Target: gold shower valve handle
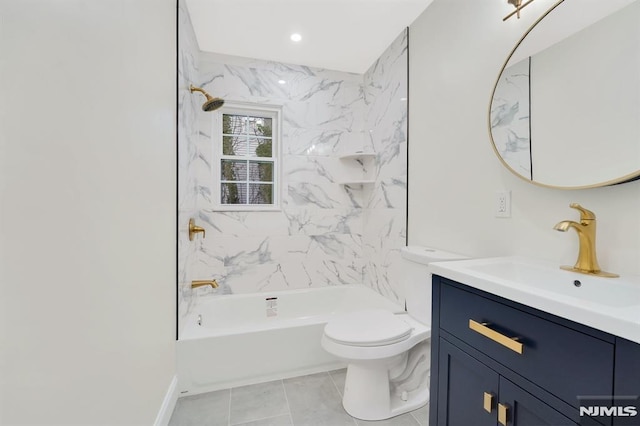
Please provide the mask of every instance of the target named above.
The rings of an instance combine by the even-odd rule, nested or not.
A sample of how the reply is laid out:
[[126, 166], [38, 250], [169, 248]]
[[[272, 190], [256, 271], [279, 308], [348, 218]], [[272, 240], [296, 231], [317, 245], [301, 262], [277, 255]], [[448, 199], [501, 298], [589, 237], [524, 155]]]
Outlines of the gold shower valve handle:
[[205, 238], [205, 229], [199, 226], [196, 226], [193, 218], [192, 217], [189, 221], [189, 229], [188, 233], [190, 242], [191, 241], [193, 241], [195, 237], [195, 234], [200, 233], [202, 233], [203, 238]]

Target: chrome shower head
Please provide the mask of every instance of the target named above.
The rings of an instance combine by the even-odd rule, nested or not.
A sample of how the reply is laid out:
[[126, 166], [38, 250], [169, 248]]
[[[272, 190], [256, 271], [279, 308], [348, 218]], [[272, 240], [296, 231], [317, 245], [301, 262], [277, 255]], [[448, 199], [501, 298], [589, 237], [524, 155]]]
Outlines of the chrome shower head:
[[207, 92], [200, 88], [190, 85], [189, 89], [191, 93], [196, 92], [194, 91], [200, 92], [206, 97], [206, 101], [202, 106], [202, 111], [208, 112], [216, 110], [223, 106], [224, 102], [223, 98], [214, 97], [210, 96]]

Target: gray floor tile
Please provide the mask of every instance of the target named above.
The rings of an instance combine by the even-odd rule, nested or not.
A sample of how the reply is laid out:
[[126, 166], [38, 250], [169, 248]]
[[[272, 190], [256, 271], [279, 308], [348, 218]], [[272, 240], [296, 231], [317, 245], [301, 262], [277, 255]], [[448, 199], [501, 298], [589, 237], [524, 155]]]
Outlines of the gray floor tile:
[[346, 369], [347, 368], [343, 369], [331, 371], [329, 373], [337, 388], [341, 396], [343, 396], [344, 389], [346, 376]]
[[274, 417], [258, 420], [240, 424], [235, 426], [291, 426], [293, 425], [290, 414]]
[[169, 426], [228, 426], [230, 392], [229, 389], [202, 394], [179, 398], [169, 423]]
[[379, 426], [428, 426], [429, 405], [412, 412], [390, 419], [379, 421], [364, 421], [351, 418], [343, 409], [339, 390], [343, 390], [346, 368], [329, 372], [260, 384], [247, 386], [180, 398], [177, 403], [170, 421], [169, 426], [276, 426], [363, 426], [373, 424]]
[[288, 414], [289, 410], [283, 387], [282, 381], [279, 380], [270, 382], [239, 387], [231, 389], [230, 408], [230, 424], [233, 425]]
[[415, 418], [421, 426], [428, 426], [429, 420], [429, 404], [426, 404], [425, 406], [416, 410], [415, 410], [411, 413]]
[[356, 422], [344, 410], [342, 406], [341, 397], [328, 373], [320, 373], [311, 375], [298, 377], [284, 380], [284, 385], [291, 413], [294, 426], [356, 426]]
[[405, 414], [388, 419], [377, 421], [371, 421], [357, 420], [358, 426], [370, 425], [383, 426], [419, 426], [419, 424], [415, 418], [414, 418], [410, 412]]

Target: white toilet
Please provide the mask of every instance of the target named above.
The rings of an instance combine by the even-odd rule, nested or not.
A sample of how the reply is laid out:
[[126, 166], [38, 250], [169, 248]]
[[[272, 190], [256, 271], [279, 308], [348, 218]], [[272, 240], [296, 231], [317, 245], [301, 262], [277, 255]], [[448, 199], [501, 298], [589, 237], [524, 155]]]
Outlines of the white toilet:
[[351, 416], [364, 420], [382, 420], [402, 414], [425, 405], [429, 399], [429, 384], [431, 317], [431, 276], [426, 265], [433, 262], [464, 259], [464, 256], [426, 247], [409, 246], [402, 248], [405, 276], [404, 287], [407, 313], [397, 314], [383, 310], [368, 310], [343, 315], [328, 322], [321, 341], [323, 348], [333, 355], [348, 361], [347, 372], [342, 405]]

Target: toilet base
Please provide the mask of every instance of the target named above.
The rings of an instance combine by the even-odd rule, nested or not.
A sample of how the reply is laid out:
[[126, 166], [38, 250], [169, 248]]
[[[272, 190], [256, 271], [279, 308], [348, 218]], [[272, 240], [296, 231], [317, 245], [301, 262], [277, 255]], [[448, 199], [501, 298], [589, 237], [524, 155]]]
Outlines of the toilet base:
[[[429, 346], [426, 341], [412, 349], [408, 357], [404, 355], [383, 360], [352, 362], [348, 365], [343, 396], [343, 406], [346, 412], [353, 417], [363, 420], [375, 421], [391, 418], [419, 408], [429, 403], [428, 357], [425, 353]], [[390, 378], [390, 373], [397, 369], [399, 365], [404, 371], [395, 378]]]

